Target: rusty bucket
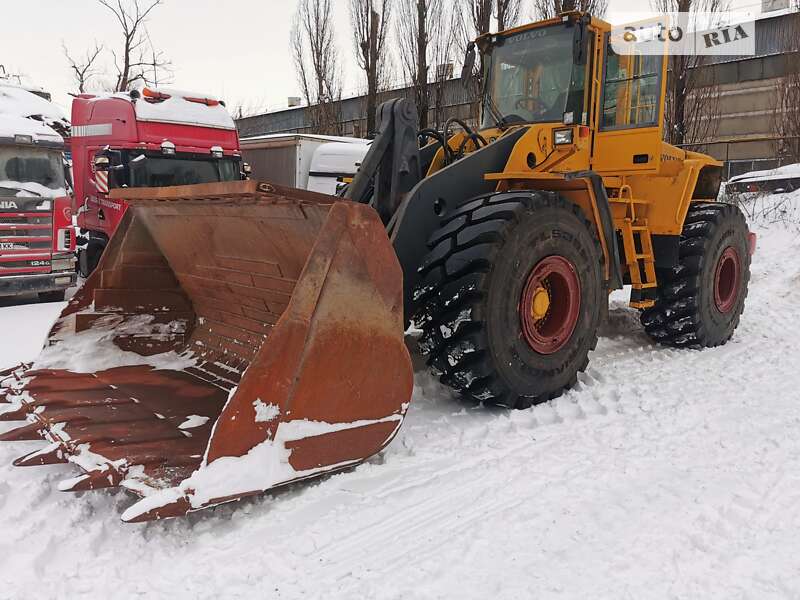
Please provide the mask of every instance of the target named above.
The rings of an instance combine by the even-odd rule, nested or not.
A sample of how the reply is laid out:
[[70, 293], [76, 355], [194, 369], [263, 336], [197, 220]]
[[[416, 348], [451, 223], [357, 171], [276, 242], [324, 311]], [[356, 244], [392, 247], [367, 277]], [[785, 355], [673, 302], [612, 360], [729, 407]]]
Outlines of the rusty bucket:
[[0, 373], [0, 420], [27, 423], [0, 436], [5, 441], [45, 438], [49, 445], [14, 462], [19, 466], [74, 462], [84, 473], [60, 484], [63, 491], [81, 491], [120, 486], [142, 497], [122, 515], [129, 522], [173, 517], [359, 463], [384, 448], [399, 429], [412, 394], [412, 366], [403, 340], [402, 271], [378, 215], [367, 206], [304, 191], [250, 181], [157, 189], [123, 190], [130, 207], [96, 270], [56, 321], [42, 354], [34, 363]]

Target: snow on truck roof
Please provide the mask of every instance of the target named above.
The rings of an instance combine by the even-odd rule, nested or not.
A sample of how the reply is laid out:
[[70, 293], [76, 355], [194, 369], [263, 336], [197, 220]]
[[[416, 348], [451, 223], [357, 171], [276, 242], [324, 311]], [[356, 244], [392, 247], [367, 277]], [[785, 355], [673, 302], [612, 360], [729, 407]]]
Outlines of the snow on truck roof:
[[52, 126], [68, 127], [68, 121], [64, 113], [59, 107], [21, 87], [0, 81], [0, 138], [13, 138], [18, 135], [31, 136], [35, 143], [63, 143], [63, 138]]
[[186, 124], [228, 130], [236, 130], [235, 123], [225, 107], [223, 102], [213, 96], [204, 93], [184, 91], [168, 88], [143, 88], [128, 92], [120, 92], [108, 94], [98, 94], [91, 100], [95, 101], [110, 98], [118, 98], [134, 103], [137, 120], [147, 122], [154, 122], [178, 124]]

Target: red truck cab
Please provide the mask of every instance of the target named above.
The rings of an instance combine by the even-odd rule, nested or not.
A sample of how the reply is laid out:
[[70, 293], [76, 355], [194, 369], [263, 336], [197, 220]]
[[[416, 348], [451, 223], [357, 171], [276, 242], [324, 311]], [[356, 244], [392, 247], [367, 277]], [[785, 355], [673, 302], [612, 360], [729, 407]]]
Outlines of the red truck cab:
[[109, 189], [129, 187], [161, 187], [242, 179], [242, 164], [236, 127], [223, 102], [205, 95], [174, 90], [145, 88], [141, 90], [98, 96], [84, 95], [74, 98], [72, 108], [72, 135], [71, 140], [74, 186], [74, 210], [81, 235], [78, 239], [78, 266], [82, 276], [88, 276], [96, 266], [108, 241], [115, 231], [127, 207], [124, 201], [108, 198]]
[[54, 107], [46, 100], [22, 88], [0, 82], [0, 297], [36, 293], [44, 301], [63, 301], [67, 289], [75, 284], [75, 238], [72, 226], [71, 200], [66, 189], [63, 152], [65, 147], [63, 137], [54, 129], [56, 120], [66, 133], [66, 120], [53, 115]]

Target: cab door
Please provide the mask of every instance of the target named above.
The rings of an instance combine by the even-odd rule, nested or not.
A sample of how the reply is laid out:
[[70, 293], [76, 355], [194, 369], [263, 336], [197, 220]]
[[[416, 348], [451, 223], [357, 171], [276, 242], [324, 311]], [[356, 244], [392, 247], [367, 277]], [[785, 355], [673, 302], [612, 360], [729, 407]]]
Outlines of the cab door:
[[598, 129], [594, 141], [592, 161], [592, 169], [602, 175], [630, 174], [658, 171], [661, 163], [661, 143], [663, 139], [664, 103], [666, 88], [666, 61], [663, 54], [655, 55], [635, 51], [618, 55], [610, 43], [608, 33], [605, 37], [605, 52], [598, 111]]

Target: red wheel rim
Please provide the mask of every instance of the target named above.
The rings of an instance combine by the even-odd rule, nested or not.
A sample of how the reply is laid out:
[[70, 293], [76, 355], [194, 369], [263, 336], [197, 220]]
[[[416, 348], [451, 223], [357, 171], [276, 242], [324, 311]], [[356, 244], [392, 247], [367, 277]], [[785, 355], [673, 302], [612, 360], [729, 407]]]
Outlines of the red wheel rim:
[[543, 259], [532, 269], [522, 294], [519, 306], [519, 312], [523, 336], [531, 348], [536, 352], [542, 354], [552, 354], [562, 349], [571, 337], [577, 325], [580, 312], [581, 300], [580, 282], [575, 267], [567, 260], [560, 256], [550, 256]]
[[714, 284], [714, 299], [716, 307], [721, 313], [727, 313], [731, 311], [736, 304], [738, 298], [741, 278], [741, 263], [739, 255], [735, 247], [729, 246], [723, 252], [718, 262], [715, 273]]

